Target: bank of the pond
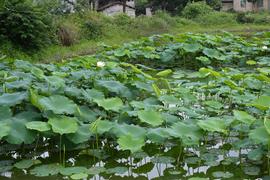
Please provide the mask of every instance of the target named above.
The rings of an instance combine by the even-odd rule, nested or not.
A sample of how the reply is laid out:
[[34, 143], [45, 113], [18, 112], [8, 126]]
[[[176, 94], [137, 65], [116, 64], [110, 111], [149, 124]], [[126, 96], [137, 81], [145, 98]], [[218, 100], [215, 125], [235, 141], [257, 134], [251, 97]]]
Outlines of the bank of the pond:
[[186, 23], [180, 22], [179, 24], [176, 20], [175, 23], [170, 23], [166, 25], [166, 27], [161, 28], [159, 24], [149, 28], [143, 26], [139, 29], [130, 29], [126, 27], [122, 27], [114, 29], [105, 29], [105, 35], [92, 40], [88, 40], [85, 38], [70, 46], [56, 45], [52, 45], [48, 46], [36, 51], [31, 51], [27, 52], [21, 49], [16, 48], [9, 44], [2, 44], [2, 52], [3, 52], [13, 59], [26, 59], [32, 62], [43, 62], [47, 63], [52, 62], [57, 62], [71, 58], [84, 55], [89, 55], [94, 54], [102, 48], [104, 44], [109, 45], [120, 45], [124, 43], [133, 41], [138, 39], [156, 34], [161, 34], [166, 33], [175, 34], [189, 32], [198, 33], [219, 34], [225, 31], [230, 32], [236, 35], [251, 36], [256, 32], [269, 31], [270, 29], [270, 25], [268, 24], [263, 25], [253, 24], [237, 24], [209, 25], [204, 25], [189, 21]]

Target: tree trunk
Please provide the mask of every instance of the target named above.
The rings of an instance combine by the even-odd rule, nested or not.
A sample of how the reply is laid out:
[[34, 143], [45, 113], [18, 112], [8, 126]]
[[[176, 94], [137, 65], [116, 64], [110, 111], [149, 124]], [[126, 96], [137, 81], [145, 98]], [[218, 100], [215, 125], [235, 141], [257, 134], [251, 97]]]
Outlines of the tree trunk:
[[123, 13], [126, 13], [126, 8], [127, 4], [126, 0], [123, 0]]

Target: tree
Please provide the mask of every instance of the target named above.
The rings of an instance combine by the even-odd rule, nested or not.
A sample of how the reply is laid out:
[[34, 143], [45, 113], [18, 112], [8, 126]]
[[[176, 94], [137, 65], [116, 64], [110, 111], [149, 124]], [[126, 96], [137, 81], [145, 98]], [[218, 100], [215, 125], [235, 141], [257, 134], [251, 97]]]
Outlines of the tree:
[[188, 0], [147, 0], [147, 3], [146, 0], [137, 0], [138, 2], [136, 3], [141, 4], [143, 4], [142, 3], [152, 8], [154, 10], [152, 11], [161, 10], [167, 11], [173, 14], [179, 14], [180, 10], [181, 12], [184, 7], [185, 7], [188, 2]]

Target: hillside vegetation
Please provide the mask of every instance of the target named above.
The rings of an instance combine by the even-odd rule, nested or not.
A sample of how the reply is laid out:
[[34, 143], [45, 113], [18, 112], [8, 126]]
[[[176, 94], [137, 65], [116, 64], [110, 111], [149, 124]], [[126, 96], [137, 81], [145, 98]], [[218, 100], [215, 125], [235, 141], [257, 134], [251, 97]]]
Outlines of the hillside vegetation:
[[68, 58], [95, 53], [104, 43], [110, 45], [120, 44], [151, 35], [156, 34], [168, 33], [175, 34], [183, 32], [195, 32], [218, 33], [224, 31], [247, 35], [254, 32], [268, 30], [269, 28], [270, 17], [267, 12], [255, 13], [232, 13], [215, 11], [209, 6], [201, 2], [188, 4], [180, 14], [172, 16], [166, 12], [156, 11], [152, 17], [148, 17], [141, 15], [136, 18], [130, 18], [124, 14], [120, 14], [114, 17], [108, 17], [96, 12], [87, 10], [85, 11], [79, 11], [73, 14], [51, 14], [46, 10], [21, 1], [21, 3], [11, 3], [7, 4], [8, 8], [0, 8], [0, 41], [1, 39], [0, 51], [5, 55], [11, 58], [24, 59], [37, 62], [40, 61], [46, 62], [57, 61]]

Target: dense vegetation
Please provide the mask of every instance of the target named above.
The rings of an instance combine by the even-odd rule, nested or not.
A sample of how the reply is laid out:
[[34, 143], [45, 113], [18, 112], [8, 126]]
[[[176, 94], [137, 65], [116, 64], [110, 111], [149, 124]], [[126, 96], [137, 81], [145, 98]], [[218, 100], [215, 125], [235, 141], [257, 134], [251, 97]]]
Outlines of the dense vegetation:
[[[178, 178], [197, 179], [221, 178], [242, 179], [246, 178], [253, 179], [269, 175], [270, 119], [270, 88], [269, 33], [260, 33], [249, 39], [225, 33], [221, 35], [189, 34], [171, 35], [157, 35], [117, 47], [104, 46], [103, 50], [95, 55], [76, 58], [71, 61], [47, 64], [32, 64], [26, 61], [17, 60], [13, 62], [4, 61], [0, 65], [1, 88], [0, 105], [1, 119], [0, 123], [1, 159], [10, 159], [5, 161], [0, 161], [0, 173], [22, 168], [28, 174], [35, 176], [52, 176], [53, 178], [67, 176], [73, 179], [81, 179], [98, 175], [102, 177], [119, 179], [121, 174], [125, 176], [137, 175], [141, 178], [155, 178], [150, 173], [157, 167], [158, 176], [168, 179]], [[14, 177], [22, 171], [13, 171]]]
[[[120, 14], [114, 17], [107, 17], [101, 14], [83, 7], [86, 7], [86, 1], [78, 1], [78, 6], [76, 6], [76, 13], [68, 14], [61, 11], [61, 6], [57, 5], [56, 1], [35, 1], [35, 3], [30, 3], [31, 1], [20, 0], [2, 1], [0, 7], [0, 51], [12, 58], [25, 59], [36, 61], [45, 61], [60, 60], [78, 55], [91, 54], [95, 52], [101, 42], [105, 42], [112, 45], [136, 39], [143, 36], [148, 36], [153, 34], [170, 33], [174, 33], [190, 31], [194, 32], [199, 31], [216, 31], [225, 29], [238, 32], [263, 30], [269, 28], [269, 13], [265, 12], [257, 13], [234, 13], [222, 12], [214, 10], [214, 6], [210, 6], [203, 2], [190, 3], [186, 5], [184, 9], [176, 13], [168, 7], [163, 8], [158, 6], [159, 1], [150, 1], [155, 11], [153, 17], [148, 17], [141, 15], [136, 18], [131, 18], [123, 14]], [[160, 11], [161, 9], [168, 11]]]

